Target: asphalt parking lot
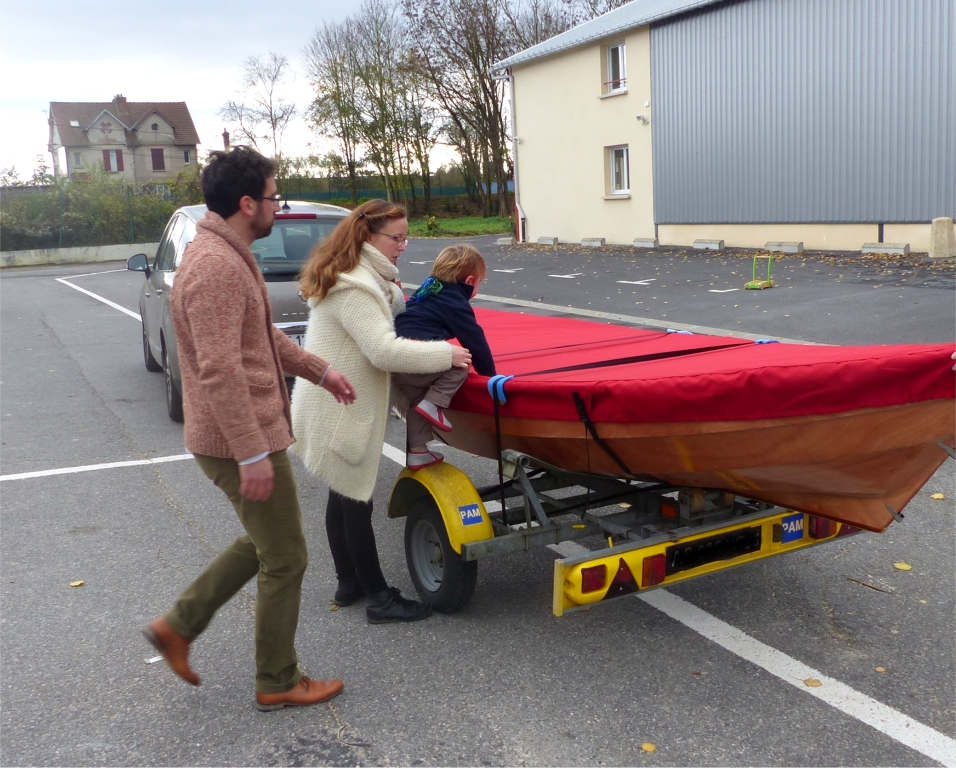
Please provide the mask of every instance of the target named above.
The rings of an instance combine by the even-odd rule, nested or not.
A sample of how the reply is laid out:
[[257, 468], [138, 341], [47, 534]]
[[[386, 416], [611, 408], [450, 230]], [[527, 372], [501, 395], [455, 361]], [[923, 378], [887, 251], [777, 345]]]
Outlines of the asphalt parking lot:
[[[204, 684], [193, 690], [170, 672], [138, 633], [241, 530], [231, 507], [184, 453], [181, 427], [166, 417], [162, 376], [143, 368], [137, 301], [142, 276], [114, 264], [3, 270], [0, 274], [0, 504], [1, 765], [956, 765], [956, 462], [947, 461], [885, 533], [858, 536], [557, 619], [550, 613], [554, 551], [542, 549], [482, 561], [475, 596], [465, 612], [408, 625], [369, 626], [361, 605], [330, 611], [334, 582], [322, 516], [327, 489], [295, 462], [310, 551], [297, 644], [303, 668], [314, 677], [342, 677], [346, 691], [327, 705], [263, 714], [253, 706], [253, 584], [226, 606], [195, 645], [192, 658]], [[818, 254], [784, 258], [774, 265], [775, 290], [744, 291], [752, 272], [748, 253], [494, 246], [494, 238], [475, 238], [490, 266], [480, 303], [512, 311], [588, 314], [602, 321], [682, 327], [830, 344], [952, 342], [956, 337], [954, 265]], [[403, 525], [382, 513], [400, 465], [385, 456], [375, 494], [376, 528], [385, 576], [407, 593], [414, 592], [404, 562]], [[400, 265], [405, 284], [420, 284], [443, 241], [413, 241]], [[481, 485], [494, 479], [493, 463], [449, 449], [445, 455]], [[385, 441], [395, 448], [404, 445], [403, 425], [392, 418]]]

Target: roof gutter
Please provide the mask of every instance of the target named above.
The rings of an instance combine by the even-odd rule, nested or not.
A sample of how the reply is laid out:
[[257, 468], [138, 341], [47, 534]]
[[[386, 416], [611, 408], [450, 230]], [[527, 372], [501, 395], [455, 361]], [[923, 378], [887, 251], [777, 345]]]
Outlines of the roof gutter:
[[518, 145], [521, 141], [516, 134], [516, 114], [514, 80], [511, 68], [506, 68], [503, 74], [495, 74], [494, 68], [491, 72], [493, 79], [499, 81], [507, 80], [509, 89], [510, 127], [510, 137], [513, 162], [514, 180], [514, 190], [516, 242], [526, 242], [526, 219], [520, 204], [518, 162]]

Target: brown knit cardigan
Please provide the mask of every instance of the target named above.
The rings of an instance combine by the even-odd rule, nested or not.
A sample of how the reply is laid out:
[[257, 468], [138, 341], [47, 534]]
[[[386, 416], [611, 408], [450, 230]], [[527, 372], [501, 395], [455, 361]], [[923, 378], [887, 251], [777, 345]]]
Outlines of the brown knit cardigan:
[[282, 450], [294, 444], [288, 394], [282, 371], [319, 383], [328, 363], [301, 348], [273, 325], [266, 284], [250, 249], [220, 215], [207, 211], [177, 270], [170, 298], [170, 308], [176, 336], [181, 372], [185, 423], [184, 438], [186, 449], [193, 453], [241, 461], [261, 453]]

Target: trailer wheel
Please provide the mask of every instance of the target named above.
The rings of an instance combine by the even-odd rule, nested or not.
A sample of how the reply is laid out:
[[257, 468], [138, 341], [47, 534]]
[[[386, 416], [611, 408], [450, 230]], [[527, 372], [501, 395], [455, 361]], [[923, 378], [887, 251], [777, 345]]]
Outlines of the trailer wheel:
[[440, 512], [431, 497], [416, 501], [406, 518], [405, 537], [406, 557], [411, 578], [421, 598], [439, 612], [452, 613], [462, 610], [471, 599], [477, 580], [477, 561], [465, 561], [451, 547]]

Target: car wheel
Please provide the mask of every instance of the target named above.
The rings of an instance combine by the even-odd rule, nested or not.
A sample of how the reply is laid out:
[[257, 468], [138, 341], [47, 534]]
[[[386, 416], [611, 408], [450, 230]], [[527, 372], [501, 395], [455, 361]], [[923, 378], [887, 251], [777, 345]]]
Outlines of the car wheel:
[[146, 369], [151, 372], [159, 372], [163, 370], [163, 366], [155, 360], [150, 348], [147, 333], [145, 326], [145, 322], [142, 322], [142, 328], [143, 350], [145, 365]]
[[172, 377], [165, 348], [164, 346], [163, 353], [163, 370], [165, 371], [166, 395], [166, 402], [168, 415], [173, 421], [181, 423], [184, 419], [182, 398], [181, 394]]
[[477, 581], [477, 561], [465, 561], [451, 547], [440, 512], [431, 498], [423, 498], [414, 504], [407, 517], [404, 536], [406, 555], [409, 572], [417, 592], [425, 602], [431, 604], [435, 610], [444, 613], [453, 613], [462, 610], [472, 597]]

